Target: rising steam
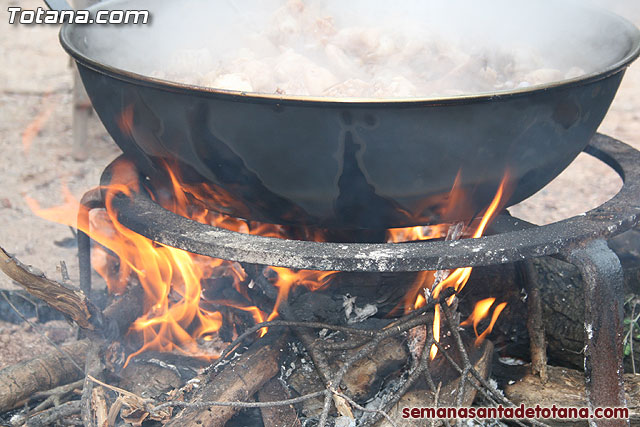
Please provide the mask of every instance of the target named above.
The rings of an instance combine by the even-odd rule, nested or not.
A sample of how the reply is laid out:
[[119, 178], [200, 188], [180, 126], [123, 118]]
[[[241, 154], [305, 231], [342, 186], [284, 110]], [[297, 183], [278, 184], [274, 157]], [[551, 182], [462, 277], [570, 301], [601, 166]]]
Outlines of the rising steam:
[[[395, 98], [400, 97], [428, 97], [514, 90], [595, 73], [617, 63], [631, 51], [637, 36], [632, 26], [605, 11], [571, 0], [449, 0], [411, 0], [391, 1], [351, 0], [260, 0], [189, 0], [178, 2], [167, 0], [140, 0], [125, 3], [128, 8], [151, 9], [153, 24], [145, 26], [87, 26], [74, 33], [73, 44], [91, 58], [125, 70], [162, 79], [221, 89], [289, 95]], [[619, 10], [622, 0], [594, 2], [612, 4]], [[124, 3], [115, 1], [104, 6], [112, 8]]]

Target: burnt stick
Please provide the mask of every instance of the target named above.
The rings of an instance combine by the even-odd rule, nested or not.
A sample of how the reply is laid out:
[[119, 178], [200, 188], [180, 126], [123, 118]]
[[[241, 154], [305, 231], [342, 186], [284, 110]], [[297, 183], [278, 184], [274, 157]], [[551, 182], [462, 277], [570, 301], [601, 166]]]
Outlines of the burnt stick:
[[0, 270], [16, 282], [32, 295], [45, 301], [48, 305], [64, 314], [84, 329], [91, 330], [99, 329], [102, 324], [102, 313], [87, 298], [82, 291], [49, 279], [40, 273], [33, 272], [33, 270], [8, 254], [5, 250], [0, 247]]
[[[269, 334], [252, 345], [249, 350], [227, 365], [216, 375], [211, 374], [205, 383], [198, 390], [196, 401], [210, 401], [241, 402], [245, 401], [255, 394], [265, 383], [278, 374], [280, 367], [280, 358], [283, 354], [282, 350], [288, 339], [287, 334], [280, 333], [276, 334]], [[237, 406], [213, 406], [204, 411], [193, 407], [186, 408], [167, 424], [168, 427], [173, 427], [198, 424], [216, 426], [222, 426], [241, 409]]]
[[[81, 402], [77, 400], [75, 401], [71, 401], [49, 409], [33, 416], [28, 419], [25, 424], [30, 427], [48, 427], [52, 425], [56, 425], [57, 422], [63, 419], [80, 413], [81, 407]], [[65, 425], [69, 425], [66, 422]]]
[[[286, 406], [272, 407], [265, 407], [261, 408], [262, 419], [265, 427], [301, 427], [302, 425], [297, 416], [295, 408], [291, 405]], [[261, 402], [270, 402], [287, 399], [289, 396], [287, 390], [277, 378], [272, 378], [258, 393], [258, 400]]]

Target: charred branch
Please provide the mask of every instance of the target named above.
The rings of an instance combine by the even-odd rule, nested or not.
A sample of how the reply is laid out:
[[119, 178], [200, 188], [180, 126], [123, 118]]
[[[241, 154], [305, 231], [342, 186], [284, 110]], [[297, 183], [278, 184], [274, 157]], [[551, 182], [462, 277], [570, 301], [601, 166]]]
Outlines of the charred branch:
[[127, 289], [124, 294], [113, 297], [113, 301], [104, 309], [103, 314], [105, 320], [104, 324], [103, 335], [108, 339], [115, 339], [120, 337], [126, 333], [133, 322], [143, 314], [143, 290], [141, 286], [137, 285], [130, 285]]
[[[286, 343], [287, 335], [280, 333], [274, 334], [270, 333], [262, 339], [251, 346], [247, 352], [237, 359], [224, 366], [218, 374], [211, 373], [198, 390], [193, 401], [228, 401], [245, 402], [259, 390], [262, 386], [279, 372], [282, 353], [281, 349]], [[222, 426], [241, 408], [230, 406], [211, 406], [203, 410], [199, 408], [186, 408], [166, 425], [173, 427], [198, 424], [212, 426]]]
[[32, 295], [45, 301], [52, 307], [64, 314], [84, 329], [95, 330], [102, 324], [102, 316], [100, 312], [86, 297], [81, 291], [61, 283], [48, 279], [41, 273], [23, 264], [0, 248], [0, 270], [20, 285]]
[[[286, 406], [272, 407], [267, 407], [261, 408], [262, 419], [265, 427], [301, 427], [301, 423], [297, 415], [295, 408], [291, 405]], [[258, 400], [261, 402], [271, 402], [281, 400], [285, 400], [290, 397], [287, 390], [279, 380], [274, 378], [269, 381], [258, 393]]]
[[[25, 424], [27, 427], [49, 427], [64, 419], [71, 417], [80, 413], [81, 407], [81, 401], [70, 401], [42, 412], [29, 417]], [[65, 425], [72, 425], [66, 420]], [[78, 425], [74, 422], [73, 425]]]

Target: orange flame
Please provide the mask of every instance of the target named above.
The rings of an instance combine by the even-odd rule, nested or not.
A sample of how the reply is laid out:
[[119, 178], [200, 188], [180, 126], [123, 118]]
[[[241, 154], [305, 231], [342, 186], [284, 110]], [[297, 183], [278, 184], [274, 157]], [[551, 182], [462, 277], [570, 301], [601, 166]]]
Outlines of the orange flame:
[[474, 331], [477, 337], [475, 341], [476, 346], [480, 345], [486, 337], [492, 330], [499, 316], [508, 303], [505, 302], [501, 303], [496, 306], [493, 312], [489, 326], [479, 335], [477, 328], [480, 322], [488, 316], [491, 308], [494, 305], [496, 298], [488, 298], [478, 302], [475, 306], [473, 312], [465, 321], [459, 325], [463, 327], [473, 324]]
[[[444, 289], [454, 288], [457, 293], [461, 291], [467, 283], [472, 271], [471, 267], [457, 268], [443, 280], [438, 283], [434, 283], [436, 275], [434, 272], [420, 272], [417, 276], [412, 289], [405, 298], [405, 307], [411, 307], [413, 302], [413, 309], [421, 308], [427, 300], [422, 296], [422, 290], [431, 288], [433, 298], [437, 298]], [[427, 240], [446, 236], [449, 226], [444, 224], [431, 227], [417, 227], [388, 230], [387, 238], [388, 242], [395, 243], [410, 241]], [[508, 174], [506, 174], [501, 183], [490, 205], [486, 210], [474, 232], [470, 238], [478, 238], [482, 237], [488, 225], [498, 212], [505, 198], [505, 187], [508, 180]], [[437, 305], [434, 312], [433, 333], [435, 341], [439, 342], [441, 325], [440, 309]], [[460, 185], [460, 173], [452, 190], [451, 200], [455, 199], [457, 203], [462, 190], [456, 190]], [[430, 352], [431, 360], [437, 355], [438, 350], [436, 345], [432, 345]], [[455, 295], [448, 299], [449, 306], [453, 303]], [[504, 307], [497, 310], [496, 319]], [[452, 204], [448, 209], [454, 209], [456, 204]]]
[[[156, 243], [122, 226], [118, 221], [112, 200], [118, 195], [144, 191], [139, 187], [138, 174], [132, 164], [122, 161], [113, 166], [113, 182], [104, 189], [106, 209], [87, 212], [67, 189], [63, 188], [64, 204], [58, 208], [42, 209], [35, 200], [27, 197], [27, 202], [34, 213], [48, 220], [77, 227], [116, 256], [98, 248], [91, 253], [95, 268], [105, 279], [111, 293], [123, 293], [132, 276], [136, 278], [145, 292], [144, 313], [131, 327], [131, 334], [142, 337], [142, 345], [126, 361], [146, 350], [173, 351], [209, 358], [217, 356], [203, 353], [198, 346], [198, 340], [211, 340], [223, 325], [223, 313], [202, 308], [212, 303], [223, 305], [250, 313], [256, 323], [276, 318], [294, 286], [304, 286], [313, 292], [328, 285], [336, 273], [270, 267], [272, 282], [278, 291], [277, 299], [269, 316], [251, 303], [247, 285], [247, 274], [238, 263], [208, 258]], [[170, 183], [169, 191], [152, 193], [155, 201], [168, 210], [199, 222], [245, 233], [280, 238], [289, 238], [288, 231], [282, 226], [256, 223], [224, 215], [218, 211], [249, 212], [222, 189], [205, 184], [194, 185], [185, 182], [170, 165], [165, 165]], [[435, 298], [448, 286], [460, 291], [465, 285], [471, 273], [472, 268], [459, 268], [450, 273], [444, 280], [434, 284], [436, 273], [423, 271], [417, 275], [413, 289], [406, 295], [405, 306], [417, 309], [427, 303], [422, 289], [431, 289]], [[446, 237], [449, 227], [448, 223], [430, 226], [388, 230], [388, 242], [397, 243]], [[206, 299], [207, 279], [222, 277], [230, 278], [234, 288], [246, 302], [214, 301]], [[466, 202], [459, 174], [441, 214], [450, 218], [460, 218], [457, 213]], [[479, 238], [500, 207], [504, 191], [506, 176], [497, 193], [471, 237]], [[117, 122], [122, 132], [132, 137], [134, 131], [135, 111], [132, 106], [125, 108]], [[437, 342], [440, 338], [440, 310], [437, 306], [434, 313], [433, 333]], [[493, 326], [504, 306], [502, 304], [494, 309], [491, 325], [477, 339], [483, 339]], [[323, 241], [322, 231], [305, 230], [305, 235], [312, 240]], [[437, 348], [434, 344], [430, 350], [431, 359], [437, 355]], [[262, 328], [259, 332], [263, 336], [268, 329]], [[170, 197], [158, 196], [167, 193]]]
[[426, 298], [421, 294], [419, 294], [416, 299], [416, 301], [414, 305], [414, 309], [418, 309], [425, 305], [426, 303]]
[[[440, 342], [440, 306], [436, 305], [434, 310], [433, 329], [433, 337], [436, 342]], [[433, 360], [438, 352], [438, 347], [433, 343], [430, 350], [430, 359]]]
[[[471, 237], [475, 239], [482, 237], [488, 225], [498, 212], [504, 195], [506, 182], [508, 177], [504, 177], [490, 205], [486, 210], [479, 225]], [[466, 267], [464, 268], [458, 268], [444, 280], [437, 284], [433, 292], [434, 298], [437, 298], [441, 291], [452, 286], [457, 293], [462, 290], [466, 284], [472, 271], [471, 267]]]
[[[118, 259], [99, 249], [92, 251], [92, 259], [96, 261], [96, 269], [105, 279], [111, 293], [123, 293], [133, 273], [145, 292], [144, 315], [135, 321], [130, 332], [137, 333], [142, 337], [143, 345], [127, 359], [127, 363], [133, 357], [147, 350], [172, 351], [208, 358], [217, 356], [203, 353], [199, 350], [197, 340], [209, 338], [222, 327], [222, 313], [202, 308], [203, 280], [212, 277], [226, 276], [232, 279], [234, 288], [248, 300], [246, 306], [227, 301], [221, 304], [251, 313], [256, 323], [264, 322], [266, 316], [260, 309], [250, 304], [245, 282], [247, 275], [239, 264], [192, 254], [181, 250], [156, 243], [126, 228], [119, 223], [113, 204], [114, 197], [121, 193], [128, 194], [139, 191], [132, 164], [124, 162], [113, 165], [113, 183], [104, 189], [106, 210], [92, 210], [89, 223], [76, 223], [76, 213], [85, 210], [66, 187], [62, 188], [65, 199], [63, 206], [43, 210], [35, 199], [26, 197], [26, 201], [34, 213], [47, 220], [77, 227], [89, 235], [98, 243], [114, 253]], [[287, 237], [281, 227], [264, 224], [255, 225], [239, 219], [229, 218], [196, 206], [190, 200], [179, 179], [173, 172], [169, 171], [173, 197], [168, 201], [160, 201], [163, 207], [198, 221], [223, 227], [236, 231], [282, 238]], [[274, 285], [278, 290], [278, 298], [268, 320], [278, 317], [278, 309], [294, 286], [304, 286], [313, 291], [327, 285], [334, 272], [300, 271], [271, 267], [271, 271], [277, 275]], [[264, 328], [258, 332], [262, 337], [268, 330]], [[118, 266], [114, 275], [112, 265], [117, 262]]]
[[282, 303], [287, 300], [290, 291], [293, 285], [308, 287], [307, 288], [312, 291], [318, 290], [328, 284], [330, 279], [337, 272], [324, 272], [308, 270], [303, 270], [295, 271], [290, 269], [277, 267], [270, 267], [269, 269], [277, 273], [277, 279], [273, 286], [278, 287], [278, 296], [273, 310], [267, 320], [271, 321], [279, 315], [278, 310]]
[[[248, 307], [235, 307], [237, 308], [251, 313], [253, 317], [256, 324], [259, 324], [265, 322], [265, 313], [258, 308], [254, 306]], [[261, 337], [265, 336], [269, 328], [261, 328], [259, 332], [260, 336]]]
[[449, 225], [447, 224], [440, 224], [432, 226], [420, 226], [405, 228], [387, 229], [387, 243], [401, 243], [413, 241], [421, 241], [439, 238], [446, 236]]
[[[114, 166], [114, 182], [104, 190], [106, 210], [92, 210], [89, 223], [77, 223], [76, 214], [84, 209], [66, 188], [62, 188], [65, 199], [63, 206], [43, 210], [36, 201], [27, 196], [26, 201], [35, 214], [48, 220], [77, 227], [89, 235], [98, 243], [113, 252], [118, 257], [119, 265], [115, 275], [109, 270], [115, 259], [99, 249], [93, 251], [92, 258], [99, 261], [96, 265], [98, 272], [106, 279], [110, 292], [122, 294], [131, 274], [136, 276], [145, 293], [143, 316], [136, 320], [131, 328], [131, 332], [140, 334], [144, 344], [128, 360], [146, 350], [173, 351], [208, 358], [217, 356], [202, 354], [196, 341], [209, 337], [220, 329], [222, 322], [222, 314], [201, 308], [203, 279], [225, 275], [232, 278], [234, 287], [242, 295], [247, 296], [246, 289], [242, 289], [242, 283], [246, 278], [246, 274], [239, 264], [191, 254], [181, 250], [158, 244], [122, 226], [117, 220], [117, 215], [112, 203], [115, 196], [121, 193], [128, 194], [140, 190], [132, 173], [132, 165], [122, 161]], [[177, 178], [173, 175], [174, 204], [164, 208], [171, 208], [178, 214], [189, 214], [189, 202], [186, 196], [180, 189]], [[245, 306], [232, 305], [241, 310], [251, 312], [256, 322], [263, 322], [265, 315], [256, 307], [249, 304]], [[197, 211], [192, 217], [214, 223], [220, 222], [215, 217], [207, 218], [208, 213]], [[261, 335], [267, 332], [261, 329]]]

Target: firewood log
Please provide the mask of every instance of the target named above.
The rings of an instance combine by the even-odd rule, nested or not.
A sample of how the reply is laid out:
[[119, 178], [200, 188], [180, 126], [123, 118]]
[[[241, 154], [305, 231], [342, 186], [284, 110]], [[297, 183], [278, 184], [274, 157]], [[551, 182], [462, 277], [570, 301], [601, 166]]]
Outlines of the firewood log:
[[20, 405], [33, 394], [42, 390], [48, 390], [79, 379], [83, 377], [83, 373], [74, 366], [69, 357], [73, 359], [79, 366], [84, 366], [86, 354], [89, 347], [89, 340], [80, 340], [60, 347], [70, 357], [63, 355], [56, 350], [33, 359], [10, 366], [0, 371], [0, 413], [12, 409]]
[[[10, 366], [0, 371], [0, 412], [12, 409], [37, 392], [51, 389], [77, 380], [85, 376], [71, 361], [70, 357], [81, 367], [85, 366], [86, 356], [91, 344], [88, 338], [61, 346], [68, 357], [55, 350], [33, 359]], [[132, 322], [142, 314], [142, 290], [138, 287], [130, 287], [124, 295], [118, 298], [104, 310], [105, 325], [110, 325], [111, 333], [119, 336], [126, 332]]]
[[[291, 405], [287, 406], [269, 407], [261, 408], [262, 417], [265, 427], [301, 427], [301, 423], [297, 416], [295, 408]], [[258, 392], [259, 401], [264, 402], [269, 402], [289, 399], [290, 397], [288, 392], [281, 382], [277, 379], [273, 378]]]
[[[245, 402], [259, 390], [265, 383], [278, 374], [280, 367], [280, 359], [283, 354], [282, 349], [287, 341], [287, 335], [277, 330], [274, 335], [269, 334], [252, 345], [242, 356], [226, 365], [219, 373], [204, 377], [201, 385], [193, 402], [206, 401]], [[238, 412], [240, 408], [225, 406], [213, 406], [206, 409], [196, 408], [186, 408], [168, 423], [167, 427], [177, 427], [187, 425], [199, 425], [215, 427], [222, 426]]]
[[[575, 266], [551, 257], [542, 257], [532, 261], [538, 280], [540, 291], [543, 323], [547, 344], [547, 356], [551, 364], [581, 369], [584, 365], [584, 283], [578, 270]], [[472, 307], [470, 303], [489, 297], [495, 297], [508, 303], [489, 338], [504, 347], [503, 353], [529, 360], [529, 338], [526, 325], [527, 319], [527, 302], [522, 291], [525, 287], [526, 274], [521, 266], [505, 265], [474, 268], [471, 278], [464, 290], [461, 302], [461, 311], [468, 313]], [[622, 260], [625, 278], [625, 293], [640, 293], [640, 248], [634, 248], [640, 243], [639, 232], [634, 230], [617, 238], [610, 245]], [[640, 360], [640, 344], [634, 346], [635, 360]], [[631, 372], [630, 357], [625, 359], [625, 371]]]
[[[565, 407], [587, 407], [584, 384], [584, 375], [582, 371], [559, 367], [547, 366], [548, 379], [545, 383], [537, 376], [531, 374], [528, 366], [512, 366], [497, 364], [494, 370], [494, 374], [503, 387], [505, 396], [517, 405], [523, 404], [528, 407], [534, 407], [538, 404], [542, 407], [549, 407], [553, 405]], [[640, 425], [640, 375], [625, 374], [624, 378], [627, 404], [630, 411], [631, 425]], [[554, 426], [579, 425], [585, 425], [584, 421], [580, 422], [567, 420], [544, 420], [545, 423]]]

